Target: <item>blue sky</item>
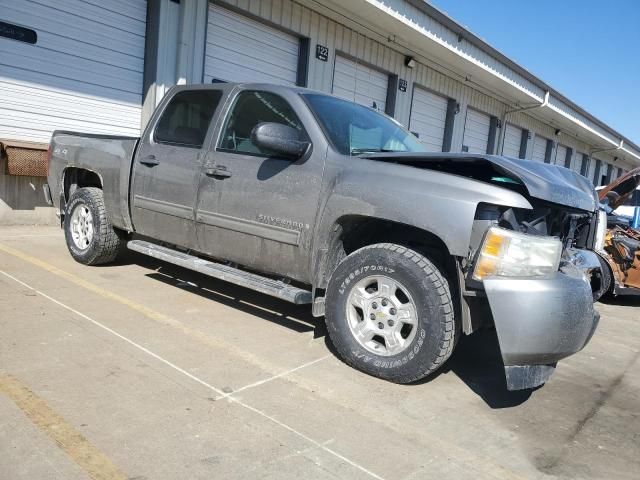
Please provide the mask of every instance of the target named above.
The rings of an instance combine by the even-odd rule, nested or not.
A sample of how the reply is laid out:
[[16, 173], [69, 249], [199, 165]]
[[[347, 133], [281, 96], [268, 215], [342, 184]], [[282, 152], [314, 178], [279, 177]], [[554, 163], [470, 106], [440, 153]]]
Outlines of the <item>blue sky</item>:
[[606, 2], [593, 0], [429, 0], [432, 4], [450, 16], [506, 55], [546, 82], [585, 109], [636, 143], [640, 145], [640, 0], [610, 0]]

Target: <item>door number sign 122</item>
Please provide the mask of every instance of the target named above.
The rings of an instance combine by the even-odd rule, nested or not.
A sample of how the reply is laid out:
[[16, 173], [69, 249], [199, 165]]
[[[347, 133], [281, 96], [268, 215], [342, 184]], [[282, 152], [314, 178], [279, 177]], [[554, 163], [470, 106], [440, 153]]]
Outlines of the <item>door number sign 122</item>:
[[318, 44], [316, 46], [316, 58], [327, 63], [329, 55], [329, 51], [328, 47]]

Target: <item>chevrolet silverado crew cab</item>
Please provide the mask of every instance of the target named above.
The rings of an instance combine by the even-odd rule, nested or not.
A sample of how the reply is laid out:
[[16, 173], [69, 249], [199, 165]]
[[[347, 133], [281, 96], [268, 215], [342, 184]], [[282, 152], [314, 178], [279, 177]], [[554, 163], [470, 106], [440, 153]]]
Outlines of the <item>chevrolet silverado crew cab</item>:
[[414, 382], [437, 370], [449, 359], [460, 335], [495, 326], [510, 390], [533, 387], [546, 382], [558, 361], [581, 350], [593, 335], [598, 319], [591, 293], [596, 288], [601, 265], [593, 252], [598, 234], [597, 196], [588, 180], [562, 167], [484, 154], [427, 153], [418, 139], [393, 119], [370, 108], [307, 89], [259, 84], [220, 84], [174, 87], [161, 102], [140, 138], [97, 135], [55, 131], [51, 141], [46, 196], [59, 210], [68, 248], [75, 261], [90, 265], [112, 262], [123, 247], [299, 304], [310, 304], [315, 316], [324, 316], [332, 343], [342, 360], [361, 371], [398, 383]]

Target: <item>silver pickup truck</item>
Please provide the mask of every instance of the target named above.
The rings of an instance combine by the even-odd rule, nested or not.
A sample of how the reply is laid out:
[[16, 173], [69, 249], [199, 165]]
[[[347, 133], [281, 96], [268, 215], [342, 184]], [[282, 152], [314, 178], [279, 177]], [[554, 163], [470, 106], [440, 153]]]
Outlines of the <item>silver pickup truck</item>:
[[329, 337], [343, 361], [367, 373], [399, 383], [415, 382], [441, 367], [451, 355], [459, 337], [485, 327], [496, 327], [509, 389], [532, 388], [547, 381], [557, 361], [581, 350], [593, 335], [599, 317], [593, 306], [593, 291], [599, 289], [600, 263], [592, 251], [603, 236], [596, 194], [588, 180], [562, 167], [490, 155], [429, 153], [417, 139], [393, 119], [364, 106], [310, 90], [262, 84], [219, 84], [173, 88], [162, 100], [140, 139], [55, 131], [50, 144], [47, 200], [58, 208], [69, 251], [76, 261], [90, 265], [111, 262], [124, 247], [292, 302], [311, 305], [314, 316], [325, 316]]

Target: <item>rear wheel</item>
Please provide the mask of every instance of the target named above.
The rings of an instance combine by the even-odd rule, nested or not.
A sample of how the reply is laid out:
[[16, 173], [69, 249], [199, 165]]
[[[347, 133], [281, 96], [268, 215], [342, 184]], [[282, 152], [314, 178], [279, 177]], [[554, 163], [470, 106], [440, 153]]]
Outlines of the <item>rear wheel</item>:
[[452, 301], [447, 280], [433, 263], [420, 253], [399, 245], [387, 243], [364, 247], [345, 258], [333, 274], [327, 290], [326, 319], [329, 335], [341, 358], [348, 364], [366, 373], [398, 383], [409, 383], [420, 379], [437, 370], [451, 355], [455, 342], [456, 332]]
[[106, 214], [102, 190], [94, 187], [76, 189], [71, 195], [66, 207], [64, 222], [65, 237], [68, 249], [74, 259], [80, 263], [94, 265], [108, 263], [114, 260], [125, 244], [125, 233], [115, 230], [110, 224]]

